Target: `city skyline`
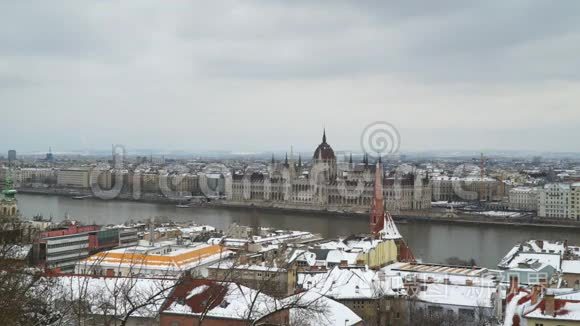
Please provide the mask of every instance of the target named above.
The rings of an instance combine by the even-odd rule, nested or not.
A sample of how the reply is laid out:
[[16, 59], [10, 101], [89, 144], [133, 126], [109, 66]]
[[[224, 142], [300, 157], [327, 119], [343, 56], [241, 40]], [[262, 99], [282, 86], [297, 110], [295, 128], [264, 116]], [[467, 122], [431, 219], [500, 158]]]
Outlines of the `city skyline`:
[[257, 1], [63, 0], [54, 2], [0, 1], [0, 206], [0, 299], [0, 325], [209, 325], [350, 326], [379, 325], [437, 326], [444, 325], [580, 325], [580, 72], [577, 55], [580, 49], [580, 0], [541, 1], [519, 0], [360, 1], [282, 0]]

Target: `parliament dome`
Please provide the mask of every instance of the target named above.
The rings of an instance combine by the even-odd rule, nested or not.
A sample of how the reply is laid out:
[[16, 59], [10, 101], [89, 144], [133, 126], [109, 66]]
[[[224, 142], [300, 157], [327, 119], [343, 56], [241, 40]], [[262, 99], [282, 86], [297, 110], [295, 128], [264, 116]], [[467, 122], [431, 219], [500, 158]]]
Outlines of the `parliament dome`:
[[321, 159], [322, 160], [336, 160], [336, 158], [334, 152], [332, 148], [326, 141], [326, 137], [325, 130], [323, 132], [322, 143], [318, 145], [318, 146], [315, 151], [313, 157], [313, 159], [317, 160]]

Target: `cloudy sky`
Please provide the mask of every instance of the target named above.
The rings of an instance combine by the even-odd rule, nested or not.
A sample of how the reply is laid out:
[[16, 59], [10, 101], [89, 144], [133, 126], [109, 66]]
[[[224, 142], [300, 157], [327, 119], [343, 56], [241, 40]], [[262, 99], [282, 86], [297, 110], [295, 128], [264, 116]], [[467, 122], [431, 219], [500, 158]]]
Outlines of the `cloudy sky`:
[[0, 1], [0, 109], [2, 116], [0, 150], [15, 148], [22, 152], [44, 150], [50, 146], [57, 151], [109, 148], [111, 143], [123, 143], [129, 148], [153, 148], [190, 151], [211, 149], [248, 151], [282, 150], [292, 145], [299, 150], [313, 150], [325, 125], [330, 143], [337, 149], [358, 149], [363, 128], [374, 121], [388, 121], [399, 130], [402, 150], [463, 149], [512, 149], [564, 151], [580, 151], [580, 0], [532, 1], [505, 0], [489, 1], [192, 1], [110, 0], [72, 1]]

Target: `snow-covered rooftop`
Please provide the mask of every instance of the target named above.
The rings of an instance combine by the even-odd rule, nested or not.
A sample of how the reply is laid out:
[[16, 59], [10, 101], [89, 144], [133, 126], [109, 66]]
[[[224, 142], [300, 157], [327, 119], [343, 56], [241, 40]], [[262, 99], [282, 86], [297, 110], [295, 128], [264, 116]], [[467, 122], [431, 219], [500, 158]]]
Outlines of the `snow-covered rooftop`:
[[565, 242], [554, 242], [542, 240], [529, 240], [516, 245], [503, 257], [498, 266], [505, 269], [510, 268], [515, 268], [518, 264], [523, 263], [533, 264], [535, 261], [542, 265], [549, 265], [553, 267], [557, 270], [560, 270], [560, 264], [561, 258], [565, 252], [567, 250], [574, 253], [580, 252], [578, 247], [569, 245]]
[[436, 283], [431, 283], [423, 285], [426, 287], [425, 291], [420, 291], [417, 295], [417, 299], [426, 302], [445, 305], [464, 306], [488, 308], [493, 308], [493, 302], [492, 297], [496, 290], [496, 287], [486, 286], [477, 286], [455, 285]]
[[162, 279], [130, 278], [118, 277], [108, 277], [108, 278], [89, 276], [59, 276], [52, 279], [56, 282], [51, 288], [51, 293], [55, 300], [73, 301], [81, 299], [87, 301], [93, 314], [104, 314], [122, 317], [128, 313], [132, 306], [143, 306], [130, 315], [132, 316], [145, 317], [155, 317], [164, 301], [167, 297], [176, 283], [176, 280]]
[[562, 261], [562, 273], [567, 274], [580, 274], [580, 260], [566, 260]]
[[559, 295], [555, 296], [555, 307], [553, 315], [545, 312], [546, 305], [546, 296], [542, 302], [525, 314], [526, 319], [527, 318], [560, 321], [573, 321], [580, 322], [580, 292], [575, 294]]
[[487, 286], [494, 286], [494, 281], [497, 276], [497, 272], [491, 272], [484, 268], [475, 267], [475, 268], [456, 266], [450, 266], [434, 264], [428, 264], [406, 263], [399, 262], [386, 266], [382, 270], [389, 274], [401, 275], [405, 279], [410, 279], [421, 282], [442, 283], [446, 283], [456, 285], [464, 285], [469, 284]]
[[164, 313], [180, 314], [200, 316], [207, 307], [202, 307], [201, 302], [205, 299], [212, 303], [206, 313], [207, 317], [243, 320], [257, 320], [284, 307], [282, 302], [265, 294], [239, 284], [223, 282], [217, 282], [210, 285], [204, 284], [196, 284], [185, 292], [185, 300], [174, 299], [168, 302], [168, 306], [164, 311]]
[[378, 298], [384, 296], [393, 296], [405, 293], [403, 282], [401, 276], [389, 275], [382, 271], [375, 271], [367, 269], [341, 269], [336, 267], [326, 273], [306, 274], [299, 273], [298, 284], [302, 286], [305, 290], [315, 289], [315, 291], [324, 295], [338, 300], [343, 299], [367, 299]]
[[295, 307], [290, 310], [290, 325], [317, 326], [329, 326], [342, 325], [351, 326], [361, 322], [362, 320], [359, 316], [346, 306], [338, 302], [320, 294], [314, 291], [310, 290], [288, 297], [282, 301], [289, 307]]
[[540, 253], [526, 252], [522, 252], [517, 255], [507, 264], [507, 268], [514, 268], [523, 267], [530, 268], [534, 270], [541, 270], [545, 265], [551, 266], [558, 271], [560, 268], [560, 264], [561, 258], [559, 254]]
[[239, 264], [233, 260], [226, 260], [209, 266], [209, 268], [218, 269], [229, 270], [233, 268], [240, 270], [260, 271], [279, 272], [284, 272], [287, 270], [282, 267], [278, 267], [274, 261], [270, 266], [264, 262], [260, 264]]
[[95, 254], [77, 263], [79, 267], [92, 268], [96, 266], [114, 268], [129, 268], [136, 273], [146, 270], [158, 270], [169, 274], [186, 271], [201, 266], [207, 265], [229, 257], [234, 253], [218, 245], [212, 245], [202, 244], [195, 246], [187, 247], [177, 246], [151, 247], [137, 246], [115, 249]]

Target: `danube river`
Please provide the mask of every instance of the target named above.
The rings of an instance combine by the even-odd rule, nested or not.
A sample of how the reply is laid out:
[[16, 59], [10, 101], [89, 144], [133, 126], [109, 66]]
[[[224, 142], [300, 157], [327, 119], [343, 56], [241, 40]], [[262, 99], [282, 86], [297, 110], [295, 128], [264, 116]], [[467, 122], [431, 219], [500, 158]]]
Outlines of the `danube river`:
[[[223, 231], [232, 223], [254, 226], [274, 227], [280, 229], [303, 230], [321, 234], [326, 237], [337, 237], [357, 233], [368, 232], [367, 219], [363, 217], [349, 217], [338, 215], [307, 213], [266, 211], [249, 209], [211, 208], [200, 207], [190, 208], [179, 208], [171, 204], [159, 204], [124, 201], [106, 201], [94, 199], [74, 200], [67, 197], [44, 195], [18, 194], [19, 207], [24, 218], [40, 214], [47, 218], [52, 216], [54, 221], [60, 221], [67, 214], [73, 219], [86, 223], [109, 224], [119, 224], [132, 219], [136, 221], [158, 216], [166, 217], [179, 222], [192, 222], [211, 225]], [[473, 258], [479, 265], [494, 268], [498, 262], [513, 245], [520, 241], [532, 238], [550, 240], [568, 239], [571, 243], [580, 244], [580, 231], [563, 229], [488, 225], [454, 225], [431, 222], [409, 222], [397, 226], [416, 256], [425, 262], [441, 263], [451, 256], [466, 260]]]

